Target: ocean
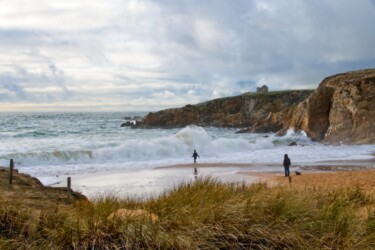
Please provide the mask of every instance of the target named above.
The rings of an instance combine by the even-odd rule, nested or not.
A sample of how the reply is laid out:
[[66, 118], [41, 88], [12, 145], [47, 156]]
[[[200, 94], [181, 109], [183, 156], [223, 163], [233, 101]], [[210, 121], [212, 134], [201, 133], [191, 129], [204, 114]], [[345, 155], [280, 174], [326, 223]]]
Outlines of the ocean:
[[[260, 172], [275, 171], [275, 165], [282, 165], [284, 154], [288, 154], [291, 159], [293, 165], [306, 165], [339, 160], [362, 160], [371, 159], [375, 149], [375, 145], [361, 145], [351, 146], [343, 145], [333, 146], [311, 141], [304, 133], [296, 133], [290, 130], [285, 136], [279, 137], [272, 133], [256, 134], [235, 134], [238, 129], [190, 126], [184, 128], [168, 129], [136, 129], [128, 127], [119, 127], [126, 121], [124, 117], [142, 116], [147, 113], [128, 112], [102, 113], [97, 112], [85, 113], [0, 113], [0, 166], [9, 166], [9, 160], [13, 159], [18, 170], [36, 177], [46, 185], [56, 182], [61, 175], [96, 174], [120, 171], [127, 171], [149, 169], [162, 166], [191, 163], [193, 150], [196, 149], [199, 155], [198, 163], [239, 163], [260, 164], [251, 170]], [[296, 142], [298, 146], [287, 146], [292, 142]]]

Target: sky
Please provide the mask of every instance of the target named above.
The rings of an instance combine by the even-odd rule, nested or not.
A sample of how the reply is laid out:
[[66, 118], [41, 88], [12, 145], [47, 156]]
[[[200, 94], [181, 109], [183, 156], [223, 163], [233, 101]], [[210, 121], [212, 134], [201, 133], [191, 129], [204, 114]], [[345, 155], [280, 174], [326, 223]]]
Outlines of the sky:
[[272, 90], [303, 89], [315, 89], [325, 77], [342, 72], [375, 67], [375, 0], [205, 0], [33, 0], [0, 0], [0, 112], [15, 111], [151, 111], [194, 104], [216, 98], [235, 95], [251, 91], [265, 84]]

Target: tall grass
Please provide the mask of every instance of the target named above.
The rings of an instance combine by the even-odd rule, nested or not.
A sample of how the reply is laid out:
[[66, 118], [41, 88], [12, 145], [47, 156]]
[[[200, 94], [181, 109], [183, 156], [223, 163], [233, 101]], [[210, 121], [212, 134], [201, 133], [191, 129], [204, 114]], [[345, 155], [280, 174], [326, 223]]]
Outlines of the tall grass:
[[[361, 191], [358, 187], [329, 191], [296, 189], [292, 187], [268, 187], [264, 184], [247, 185], [222, 183], [213, 179], [199, 179], [194, 182], [182, 184], [157, 198], [144, 201], [126, 198], [122, 199], [115, 196], [109, 196], [98, 198], [91, 202], [79, 202], [70, 210], [41, 211], [38, 219], [34, 220], [35, 225], [30, 230], [31, 211], [17, 207], [0, 207], [0, 249], [175, 249], [368, 249], [375, 248], [375, 214], [371, 208], [374, 206], [374, 197]], [[154, 222], [145, 218], [130, 217], [123, 219], [118, 218], [108, 219], [109, 214], [121, 208], [145, 210], [158, 216], [158, 220]], [[367, 213], [360, 213], [364, 208]]]

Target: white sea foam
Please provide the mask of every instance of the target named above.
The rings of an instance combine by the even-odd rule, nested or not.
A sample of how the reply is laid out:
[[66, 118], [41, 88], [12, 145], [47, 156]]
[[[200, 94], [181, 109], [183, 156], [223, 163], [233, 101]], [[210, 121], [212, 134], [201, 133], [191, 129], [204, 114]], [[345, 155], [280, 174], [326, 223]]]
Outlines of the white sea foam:
[[[289, 131], [284, 137], [279, 137], [273, 134], [236, 134], [234, 129], [205, 128], [194, 126], [190, 126], [180, 129], [142, 129], [120, 128], [124, 114], [118, 113], [91, 113], [77, 114], [70, 114], [29, 115], [25, 116], [17, 114], [0, 117], [0, 161], [0, 165], [7, 166], [10, 159], [14, 159], [18, 168], [35, 176], [48, 179], [52, 176], [63, 174], [92, 173], [103, 171], [154, 168], [152, 167], [192, 162], [191, 154], [195, 148], [200, 155], [199, 162], [227, 162], [250, 163], [265, 163], [280, 164], [285, 153], [289, 154], [293, 164], [302, 164], [314, 162], [342, 159], [368, 159], [375, 150], [375, 145], [347, 146], [328, 146], [311, 141], [304, 133], [296, 133]], [[291, 147], [287, 145], [294, 140], [298, 146]], [[17, 128], [11, 125], [17, 123]]]

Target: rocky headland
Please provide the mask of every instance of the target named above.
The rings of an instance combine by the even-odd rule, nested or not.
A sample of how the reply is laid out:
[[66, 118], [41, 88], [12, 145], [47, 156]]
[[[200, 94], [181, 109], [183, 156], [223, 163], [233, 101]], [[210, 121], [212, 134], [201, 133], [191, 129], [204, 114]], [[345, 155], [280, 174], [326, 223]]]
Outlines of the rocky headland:
[[302, 130], [306, 132], [308, 136], [314, 140], [330, 143], [359, 144], [375, 144], [375, 69], [369, 69], [367, 70], [353, 71], [328, 77], [323, 80], [315, 92], [305, 100], [289, 110], [287, 115], [284, 120], [283, 129], [281, 133], [290, 128], [297, 130]]
[[284, 91], [264, 93], [246, 93], [242, 95], [216, 99], [194, 105], [187, 105], [181, 108], [176, 108], [168, 109], [148, 114], [137, 126], [143, 128], [169, 128], [182, 127], [193, 124], [199, 126], [232, 127], [237, 128], [252, 127], [254, 132], [277, 131], [283, 127], [282, 119], [278, 120], [267, 128], [258, 126], [259, 122], [268, 118], [275, 113], [284, 112], [307, 98], [313, 91], [311, 90], [297, 90], [295, 91]]
[[148, 114], [134, 127], [143, 128], [164, 128], [183, 127], [189, 125], [241, 128], [240, 132], [276, 132], [281, 136], [290, 128], [297, 131], [302, 130], [313, 140], [335, 144], [339, 143], [350, 144], [375, 144], [375, 69], [368, 69], [339, 74], [325, 78], [319, 85], [316, 90], [296, 90], [261, 93], [246, 93], [242, 95], [217, 99], [194, 105], [187, 105], [181, 108], [168, 109]]

